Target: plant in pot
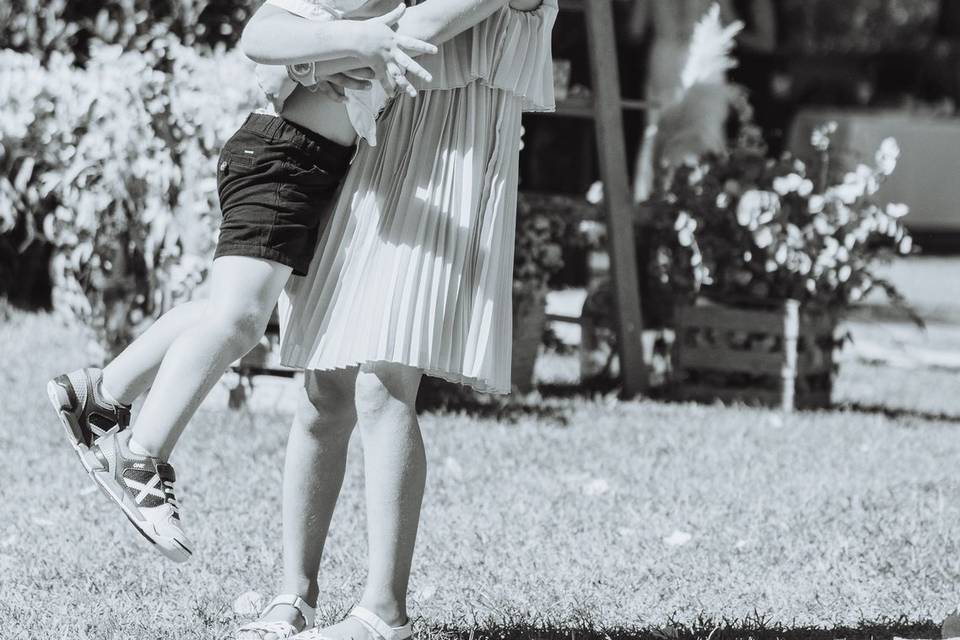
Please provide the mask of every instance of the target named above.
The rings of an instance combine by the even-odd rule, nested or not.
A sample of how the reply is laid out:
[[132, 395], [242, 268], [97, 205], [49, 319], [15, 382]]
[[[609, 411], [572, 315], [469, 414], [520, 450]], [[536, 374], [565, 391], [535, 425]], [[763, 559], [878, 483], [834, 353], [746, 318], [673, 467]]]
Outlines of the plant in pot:
[[563, 267], [563, 244], [568, 225], [560, 212], [542, 204], [535, 205], [521, 193], [518, 204], [513, 287], [513, 335], [512, 382], [515, 389], [524, 392], [532, 390], [534, 366], [546, 326], [546, 299], [550, 278]]
[[650, 210], [653, 245], [648, 272], [658, 287], [671, 292], [673, 303], [675, 391], [681, 398], [743, 400], [785, 407], [829, 405], [835, 367], [836, 328], [845, 311], [877, 289], [920, 322], [898, 291], [875, 271], [879, 261], [912, 252], [912, 240], [900, 221], [909, 209], [900, 203], [882, 206], [875, 197], [883, 180], [894, 171], [900, 151], [894, 139], [884, 140], [871, 164], [860, 164], [848, 171], [830, 164], [830, 139], [837, 126], [831, 122], [814, 131], [811, 142], [816, 160], [810, 167], [791, 155], [769, 159], [756, 127], [747, 122], [728, 153], [709, 154], [675, 169], [656, 193]]

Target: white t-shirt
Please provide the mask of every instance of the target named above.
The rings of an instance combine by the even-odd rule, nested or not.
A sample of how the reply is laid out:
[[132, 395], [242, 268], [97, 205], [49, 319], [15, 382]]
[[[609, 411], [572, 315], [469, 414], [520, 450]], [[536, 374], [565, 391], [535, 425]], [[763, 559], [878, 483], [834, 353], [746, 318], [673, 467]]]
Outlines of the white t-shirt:
[[[350, 121], [358, 135], [371, 146], [376, 146], [376, 120], [386, 104], [387, 98], [386, 93], [378, 81], [373, 81], [371, 88], [363, 90], [345, 89], [346, 107]], [[286, 10], [293, 14], [310, 20], [327, 21], [343, 19], [344, 15], [366, 4], [370, 0], [266, 0], [265, 4], [269, 4]], [[315, 75], [315, 62], [287, 66], [287, 78], [278, 86], [264, 73], [265, 67], [257, 64], [257, 77], [260, 85], [279, 113], [283, 105], [298, 83], [308, 87], [316, 84], [318, 80]]]

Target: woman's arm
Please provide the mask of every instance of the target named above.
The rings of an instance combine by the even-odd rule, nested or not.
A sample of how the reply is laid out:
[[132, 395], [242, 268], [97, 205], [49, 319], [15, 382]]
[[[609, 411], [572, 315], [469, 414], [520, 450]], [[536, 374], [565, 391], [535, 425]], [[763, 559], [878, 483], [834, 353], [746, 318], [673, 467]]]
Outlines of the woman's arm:
[[363, 66], [382, 66], [383, 61], [394, 58], [396, 50], [404, 50], [410, 54], [435, 53], [437, 49], [433, 45], [394, 31], [392, 27], [404, 13], [403, 5], [381, 16], [364, 20], [313, 21], [294, 15], [279, 7], [263, 4], [245, 26], [241, 38], [240, 45], [246, 55], [256, 63], [270, 65], [288, 65], [312, 62], [352, 60], [341, 64], [340, 68], [329, 70], [333, 73]]
[[[398, 31], [405, 36], [439, 45], [483, 21], [508, 4], [520, 10], [536, 9], [541, 4], [541, 0], [427, 0], [408, 9], [398, 23]], [[365, 81], [344, 78], [342, 72], [358, 73], [364, 78], [368, 78], [359, 60], [354, 58], [316, 62], [316, 76], [326, 76], [335, 85], [352, 88], [363, 88]], [[379, 3], [373, 3], [365, 7], [362, 15], [374, 15], [385, 10], [397, 0], [383, 0]], [[416, 57], [416, 53], [407, 52]]]
[[408, 9], [398, 24], [399, 31], [405, 35], [438, 45], [475, 26], [509, 4], [508, 0], [427, 0]]
[[312, 21], [294, 15], [279, 7], [264, 4], [254, 14], [245, 27], [241, 36], [240, 45], [245, 54], [256, 63], [271, 65], [284, 65], [351, 57], [354, 53], [350, 46], [350, 34], [339, 23]]
[[[316, 23], [295, 16], [278, 7], [263, 5], [249, 21], [242, 34], [241, 47], [249, 58], [261, 64], [285, 65], [316, 61], [316, 76], [329, 76], [369, 66], [361, 59], [347, 50], [356, 36], [349, 33], [355, 28], [346, 23], [361, 24], [367, 21], [350, 20]], [[398, 22], [398, 36], [417, 42], [428, 42], [439, 44], [478, 24], [508, 4], [508, 0], [427, 0], [408, 9]], [[434, 51], [418, 51], [411, 48], [405, 51], [413, 56]], [[284, 38], [277, 38], [276, 33], [284, 33]]]

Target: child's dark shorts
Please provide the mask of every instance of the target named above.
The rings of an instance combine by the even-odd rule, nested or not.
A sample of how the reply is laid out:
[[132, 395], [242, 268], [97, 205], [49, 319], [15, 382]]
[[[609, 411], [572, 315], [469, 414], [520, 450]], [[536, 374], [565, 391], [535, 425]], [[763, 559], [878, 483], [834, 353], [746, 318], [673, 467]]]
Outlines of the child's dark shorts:
[[215, 258], [223, 256], [244, 256], [261, 258], [292, 267], [294, 275], [306, 275], [315, 251], [319, 236], [330, 214], [331, 204], [349, 167], [354, 148], [343, 146], [279, 117], [262, 114], [250, 114], [243, 125], [223, 146], [218, 165], [218, 195], [223, 216]]

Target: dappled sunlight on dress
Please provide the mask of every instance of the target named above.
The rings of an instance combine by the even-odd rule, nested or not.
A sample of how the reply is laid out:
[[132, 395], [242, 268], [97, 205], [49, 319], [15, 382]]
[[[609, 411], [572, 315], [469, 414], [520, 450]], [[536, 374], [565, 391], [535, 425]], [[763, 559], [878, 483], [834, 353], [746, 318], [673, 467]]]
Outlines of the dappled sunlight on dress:
[[325, 371], [370, 362], [394, 362], [422, 369], [427, 373], [488, 392], [509, 393], [512, 337], [512, 279], [521, 120], [523, 110], [552, 110], [554, 106], [550, 37], [557, 11], [556, 0], [548, 0], [533, 12], [506, 8], [441, 46], [438, 54], [420, 59], [435, 77], [431, 83], [420, 83], [417, 98], [399, 97], [388, 106], [378, 123], [379, 147], [361, 146], [306, 278], [292, 278], [281, 300], [281, 355], [284, 365]]

